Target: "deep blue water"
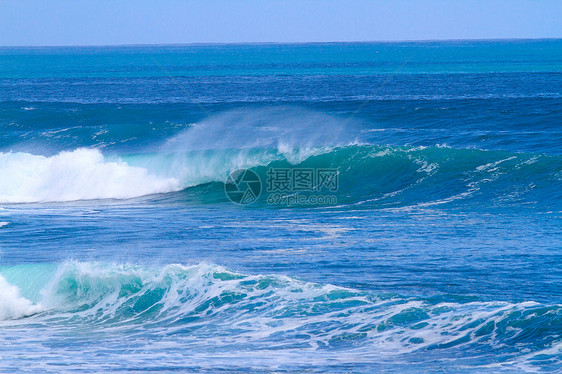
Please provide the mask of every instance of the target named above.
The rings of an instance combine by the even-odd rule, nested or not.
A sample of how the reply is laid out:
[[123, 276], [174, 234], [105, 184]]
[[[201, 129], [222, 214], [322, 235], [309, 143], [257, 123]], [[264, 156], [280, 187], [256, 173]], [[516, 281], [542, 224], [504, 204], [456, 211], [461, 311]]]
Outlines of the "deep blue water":
[[74, 48], [0, 48], [0, 371], [23, 369], [34, 371], [178, 370], [198, 372], [553, 372], [562, 370], [562, 46], [561, 40], [269, 45], [226, 45]]

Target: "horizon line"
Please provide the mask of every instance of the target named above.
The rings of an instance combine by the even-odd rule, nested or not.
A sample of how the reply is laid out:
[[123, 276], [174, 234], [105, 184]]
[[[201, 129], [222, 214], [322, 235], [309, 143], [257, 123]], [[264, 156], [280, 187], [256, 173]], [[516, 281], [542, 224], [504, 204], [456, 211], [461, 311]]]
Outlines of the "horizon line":
[[353, 41], [283, 41], [261, 42], [254, 41], [242, 42], [200, 42], [178, 43], [138, 43], [94, 44], [42, 45], [1, 45], [0, 48], [60, 48], [109, 47], [148, 47], [185, 46], [240, 45], [288, 45], [299, 44], [303, 45], [318, 44], [366, 44], [375, 43], [388, 44], [392, 43], [447, 42], [470, 42], [479, 41], [483, 42], [506, 41], [539, 41], [562, 40], [562, 37], [541, 37], [539, 38], [462, 38], [440, 39], [413, 39], [391, 40], [375, 40]]

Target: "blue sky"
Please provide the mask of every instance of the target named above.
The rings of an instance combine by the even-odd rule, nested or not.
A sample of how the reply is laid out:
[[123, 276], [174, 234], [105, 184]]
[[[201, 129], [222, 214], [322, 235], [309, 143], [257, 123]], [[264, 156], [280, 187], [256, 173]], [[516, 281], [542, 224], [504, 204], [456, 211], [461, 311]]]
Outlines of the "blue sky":
[[0, 0], [0, 45], [95, 45], [228, 42], [294, 42], [451, 39], [514, 38], [562, 38], [562, 0], [390, 0], [386, 1], [368, 0], [200, 0], [196, 1], [184, 0]]

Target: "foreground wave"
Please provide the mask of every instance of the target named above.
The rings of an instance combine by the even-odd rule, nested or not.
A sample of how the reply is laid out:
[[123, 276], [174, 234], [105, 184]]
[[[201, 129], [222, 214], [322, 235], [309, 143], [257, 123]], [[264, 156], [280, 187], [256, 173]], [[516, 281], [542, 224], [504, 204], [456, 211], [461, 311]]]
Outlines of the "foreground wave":
[[505, 366], [538, 367], [544, 364], [559, 365], [562, 351], [562, 306], [525, 302], [514, 303], [487, 301], [449, 295], [426, 298], [405, 297], [394, 294], [374, 294], [328, 285], [309, 283], [284, 276], [240, 274], [216, 265], [202, 264], [193, 266], [173, 265], [148, 268], [130, 265], [68, 262], [63, 264], [20, 265], [0, 268], [0, 325], [2, 329], [0, 340], [6, 340], [15, 331], [32, 325], [37, 332], [44, 328], [55, 329], [61, 334], [94, 329], [97, 333], [115, 331], [143, 332], [171, 338], [175, 337], [184, 342], [195, 341], [206, 349], [228, 348], [270, 350], [290, 347], [322, 351], [326, 348], [351, 349], [373, 356], [396, 356], [412, 354], [419, 351], [445, 350], [462, 353], [462, 360], [482, 356], [483, 352], [491, 352], [502, 357]]

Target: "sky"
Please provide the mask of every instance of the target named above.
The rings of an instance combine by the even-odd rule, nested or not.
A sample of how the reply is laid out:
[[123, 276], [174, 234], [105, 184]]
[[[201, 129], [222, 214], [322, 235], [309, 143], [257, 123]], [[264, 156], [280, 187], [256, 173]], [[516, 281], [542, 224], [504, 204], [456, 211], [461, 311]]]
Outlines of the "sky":
[[77, 0], [0, 0], [0, 46], [96, 45], [259, 42], [389, 41], [402, 40], [537, 38], [562, 38], [562, 0], [339, 0]]

